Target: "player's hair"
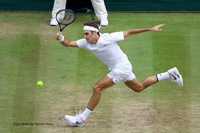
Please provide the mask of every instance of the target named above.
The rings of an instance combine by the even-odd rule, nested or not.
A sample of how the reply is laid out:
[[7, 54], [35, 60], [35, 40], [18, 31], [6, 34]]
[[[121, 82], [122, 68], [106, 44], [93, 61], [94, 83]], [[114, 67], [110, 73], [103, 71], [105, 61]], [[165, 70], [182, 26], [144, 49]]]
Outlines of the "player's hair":
[[99, 30], [100, 22], [98, 21], [86, 21], [85, 23], [84, 21], [84, 26], [91, 26], [98, 29], [99, 31], [100, 29]]

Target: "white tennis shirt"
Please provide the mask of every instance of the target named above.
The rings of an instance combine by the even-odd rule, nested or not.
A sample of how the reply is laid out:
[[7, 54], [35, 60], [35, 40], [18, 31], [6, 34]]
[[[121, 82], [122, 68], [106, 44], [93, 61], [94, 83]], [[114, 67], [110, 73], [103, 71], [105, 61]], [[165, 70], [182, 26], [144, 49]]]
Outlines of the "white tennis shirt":
[[110, 34], [108, 33], [100, 34], [100, 37], [97, 43], [96, 44], [92, 44], [88, 43], [86, 39], [83, 39], [85, 38], [76, 41], [78, 46], [78, 47], [83, 48], [90, 51], [91, 52], [100, 60], [105, 64], [107, 65], [109, 70], [113, 70], [112, 69], [117, 67], [117, 65], [121, 64], [121, 63], [129, 61], [127, 57], [118, 45], [117, 42], [118, 41], [124, 40], [124, 37], [123, 32], [115, 32]]

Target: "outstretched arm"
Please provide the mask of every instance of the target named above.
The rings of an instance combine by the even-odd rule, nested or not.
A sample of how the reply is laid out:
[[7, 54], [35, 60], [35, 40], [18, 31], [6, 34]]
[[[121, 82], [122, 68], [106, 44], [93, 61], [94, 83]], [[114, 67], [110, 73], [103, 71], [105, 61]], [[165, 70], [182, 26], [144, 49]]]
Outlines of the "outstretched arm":
[[124, 35], [124, 37], [127, 37], [131, 35], [140, 33], [150, 31], [156, 31], [154, 32], [162, 31], [161, 27], [165, 25], [164, 24], [161, 24], [157, 25], [151, 28], [140, 28], [129, 30], [123, 31]]
[[58, 39], [62, 45], [68, 47], [78, 47], [76, 41], [72, 41], [67, 38], [66, 39], [63, 35], [59, 35], [59, 33], [57, 33], [55, 37], [57, 41]]

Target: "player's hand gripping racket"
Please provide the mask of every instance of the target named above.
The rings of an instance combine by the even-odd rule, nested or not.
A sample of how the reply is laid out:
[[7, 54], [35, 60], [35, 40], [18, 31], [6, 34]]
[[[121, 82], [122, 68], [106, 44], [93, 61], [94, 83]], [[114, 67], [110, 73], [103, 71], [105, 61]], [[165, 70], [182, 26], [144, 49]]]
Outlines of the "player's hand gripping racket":
[[63, 9], [59, 11], [58, 11], [56, 15], [56, 19], [59, 25], [60, 29], [59, 33], [61, 36], [62, 32], [66, 26], [72, 23], [73, 23], [76, 18], [75, 12], [69, 9]]

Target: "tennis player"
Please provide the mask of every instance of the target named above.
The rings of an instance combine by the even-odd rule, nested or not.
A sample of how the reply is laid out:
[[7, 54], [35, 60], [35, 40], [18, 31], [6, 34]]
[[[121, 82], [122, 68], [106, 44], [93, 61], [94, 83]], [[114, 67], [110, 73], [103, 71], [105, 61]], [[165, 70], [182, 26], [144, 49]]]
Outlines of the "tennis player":
[[108, 65], [109, 73], [102, 78], [94, 85], [93, 90], [93, 94], [88, 104], [86, 109], [80, 114], [74, 115], [76, 116], [65, 115], [64, 118], [70, 125], [75, 126], [83, 126], [86, 121], [88, 117], [92, 112], [100, 101], [101, 93], [106, 89], [114, 85], [119, 82], [122, 82], [131, 89], [136, 92], [141, 92], [146, 88], [160, 81], [168, 79], [177, 83], [181, 88], [183, 85], [183, 80], [181, 75], [176, 67], [172, 68], [165, 72], [145, 78], [143, 81], [139, 82], [136, 77], [132, 70], [132, 66], [126, 54], [122, 51], [117, 43], [119, 41], [124, 40], [124, 38], [135, 34], [151, 31], [156, 32], [162, 31], [161, 27], [165, 24], [160, 24], [155, 26], [151, 28], [140, 28], [123, 31], [117, 32], [100, 34], [99, 29], [99, 25], [94, 22], [85, 22], [83, 29], [84, 38], [79, 40], [75, 41], [70, 40], [62, 35], [57, 34], [56, 39], [60, 41], [64, 46], [69, 47], [77, 47], [85, 49], [92, 53], [100, 60], [106, 65]]

